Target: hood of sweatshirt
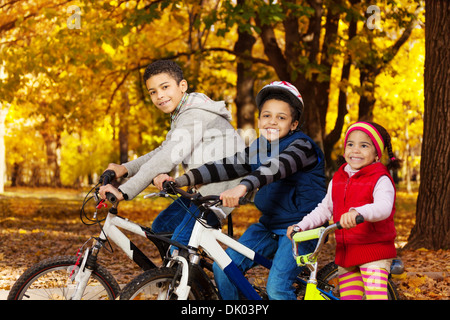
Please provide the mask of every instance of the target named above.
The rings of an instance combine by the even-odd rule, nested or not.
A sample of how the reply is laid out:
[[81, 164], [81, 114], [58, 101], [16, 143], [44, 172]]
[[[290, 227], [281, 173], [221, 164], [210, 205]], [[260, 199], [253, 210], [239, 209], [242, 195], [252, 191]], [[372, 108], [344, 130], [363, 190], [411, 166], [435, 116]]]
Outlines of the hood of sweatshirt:
[[190, 93], [186, 102], [186, 105], [180, 110], [180, 114], [189, 110], [198, 109], [213, 113], [222, 117], [231, 122], [232, 116], [229, 110], [227, 109], [224, 101], [214, 101], [204, 94], [193, 92], [195, 93]]

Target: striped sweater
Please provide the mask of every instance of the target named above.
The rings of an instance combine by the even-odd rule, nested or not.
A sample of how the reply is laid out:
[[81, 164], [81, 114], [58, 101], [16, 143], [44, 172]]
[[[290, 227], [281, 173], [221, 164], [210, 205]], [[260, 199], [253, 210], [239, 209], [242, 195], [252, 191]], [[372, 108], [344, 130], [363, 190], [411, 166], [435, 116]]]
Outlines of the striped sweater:
[[311, 143], [308, 140], [301, 138], [296, 139], [277, 156], [265, 157], [260, 166], [256, 170], [252, 170], [252, 158], [254, 158], [255, 149], [251, 146], [247, 147], [244, 151], [237, 153], [233, 156], [217, 161], [207, 163], [202, 166], [191, 170], [185, 174], [177, 178], [176, 182], [178, 186], [191, 186], [205, 184], [222, 181], [230, 180], [246, 176], [239, 183], [245, 185], [248, 192], [255, 190], [273, 182], [284, 178], [298, 171], [306, 171], [314, 167], [318, 159], [317, 155]]
[[181, 186], [202, 184], [229, 179], [244, 177], [239, 183], [246, 186], [248, 192], [258, 189], [254, 198], [254, 205], [263, 213], [258, 221], [270, 230], [280, 230], [300, 221], [311, 211], [315, 208], [325, 195], [325, 185], [323, 153], [310, 137], [301, 132], [297, 131], [282, 138], [275, 142], [269, 143], [264, 137], [260, 137], [241, 153], [237, 153], [232, 157], [209, 163], [194, 169], [175, 180]]

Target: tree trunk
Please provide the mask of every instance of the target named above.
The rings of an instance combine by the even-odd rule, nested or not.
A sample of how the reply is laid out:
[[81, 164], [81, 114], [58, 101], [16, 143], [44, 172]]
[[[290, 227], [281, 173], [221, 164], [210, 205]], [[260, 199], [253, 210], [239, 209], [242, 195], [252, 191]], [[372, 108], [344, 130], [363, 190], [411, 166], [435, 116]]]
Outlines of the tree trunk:
[[[59, 155], [59, 151], [61, 147], [61, 137], [60, 133], [54, 134], [46, 131], [42, 131], [41, 134], [44, 140], [46, 148], [47, 162], [47, 171], [46, 169], [47, 176], [47, 180], [45, 183], [53, 187], [60, 187], [62, 186], [60, 174]], [[33, 171], [31, 181], [37, 181], [33, 179], [38, 179], [39, 169], [37, 173]]]
[[238, 39], [235, 44], [234, 51], [236, 52], [237, 60], [237, 75], [236, 96], [235, 100], [237, 111], [237, 128], [242, 130], [241, 136], [245, 139], [246, 144], [250, 144], [255, 137], [254, 133], [255, 123], [255, 113], [257, 109], [255, 102], [253, 98], [254, 82], [255, 80], [251, 69], [252, 64], [249, 60], [245, 59], [245, 55], [251, 57], [252, 48], [256, 41], [255, 37], [244, 31], [238, 31]]
[[5, 174], [6, 170], [6, 159], [5, 155], [6, 153], [4, 140], [5, 130], [5, 122], [6, 116], [9, 110], [9, 105], [5, 107], [2, 105], [0, 105], [0, 193], [3, 193], [4, 191]]
[[122, 107], [120, 111], [119, 136], [120, 163], [124, 163], [128, 162], [128, 132], [129, 120], [128, 122], [130, 106], [128, 95], [127, 93], [122, 93], [123, 100]]
[[[331, 155], [333, 151], [334, 145], [339, 141], [344, 124], [346, 114], [348, 113], [347, 108], [347, 100], [348, 84], [350, 76], [350, 72], [352, 63], [352, 59], [350, 54], [348, 54], [345, 60], [342, 68], [341, 79], [341, 83], [346, 83], [345, 89], [341, 87], [339, 91], [338, 104], [338, 112], [334, 127], [332, 131], [325, 137], [324, 142], [324, 152], [326, 163], [326, 177], [331, 177], [335, 170], [336, 172], [337, 167], [336, 163], [332, 161]], [[357, 29], [357, 20], [353, 20], [349, 22], [348, 37], [349, 41], [353, 39], [356, 35]]]
[[373, 121], [373, 111], [375, 103], [375, 84], [376, 76], [370, 71], [366, 69], [360, 69], [360, 83], [362, 91], [363, 91], [360, 97], [359, 105], [359, 109], [358, 120], [361, 121]]
[[421, 176], [416, 212], [416, 223], [412, 230], [408, 241], [407, 248], [414, 249], [423, 247], [434, 250], [441, 249], [448, 249], [450, 245], [450, 142], [450, 68], [450, 36], [450, 2], [446, 0], [425, 1], [425, 67], [424, 78], [425, 94], [424, 117], [424, 129], [420, 170]]

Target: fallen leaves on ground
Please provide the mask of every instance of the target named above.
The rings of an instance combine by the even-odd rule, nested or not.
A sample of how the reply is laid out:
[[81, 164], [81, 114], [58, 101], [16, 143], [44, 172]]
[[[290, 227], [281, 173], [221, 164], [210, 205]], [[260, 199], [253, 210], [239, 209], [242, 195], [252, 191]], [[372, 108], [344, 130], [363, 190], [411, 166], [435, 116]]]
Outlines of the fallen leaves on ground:
[[[0, 290], [9, 290], [16, 280], [28, 267], [46, 258], [58, 255], [75, 255], [78, 249], [93, 236], [98, 236], [100, 229], [96, 226], [86, 226], [80, 220], [80, 208], [85, 193], [78, 190], [60, 189], [42, 189], [12, 188], [0, 196]], [[417, 196], [399, 192], [396, 216], [398, 254], [405, 266], [405, 272], [401, 275], [393, 277], [403, 300], [448, 300], [450, 296], [450, 269], [449, 264], [450, 250], [429, 251], [425, 249], [413, 250], [402, 250], [401, 248], [406, 242], [414, 222], [415, 200]], [[171, 200], [159, 198], [155, 199], [144, 199], [140, 197], [136, 200], [125, 202], [119, 206], [120, 215], [146, 226], [151, 226], [151, 222], [161, 210], [168, 206]], [[103, 249], [98, 261], [109, 270], [120, 284], [125, 284], [142, 272], [125, 254], [112, 244], [113, 253]], [[259, 211], [252, 205], [245, 205], [233, 211], [233, 227], [235, 236], [239, 237], [249, 225], [259, 220]], [[144, 252], [153, 259], [158, 259], [159, 255], [154, 246], [146, 239], [127, 233], [131, 240]], [[332, 236], [320, 256], [321, 266], [333, 260], [334, 254], [334, 242]], [[255, 277], [259, 275], [257, 270]]]

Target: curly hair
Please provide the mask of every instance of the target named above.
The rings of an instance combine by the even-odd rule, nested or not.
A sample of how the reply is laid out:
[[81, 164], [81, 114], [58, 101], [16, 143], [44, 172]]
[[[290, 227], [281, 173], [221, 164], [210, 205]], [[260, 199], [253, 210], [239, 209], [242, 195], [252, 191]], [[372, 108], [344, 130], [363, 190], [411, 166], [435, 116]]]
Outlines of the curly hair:
[[167, 73], [175, 79], [177, 83], [180, 83], [184, 78], [182, 70], [178, 64], [171, 60], [158, 60], [147, 66], [146, 70], [145, 70], [143, 78], [145, 83], [151, 77], [163, 73]]

